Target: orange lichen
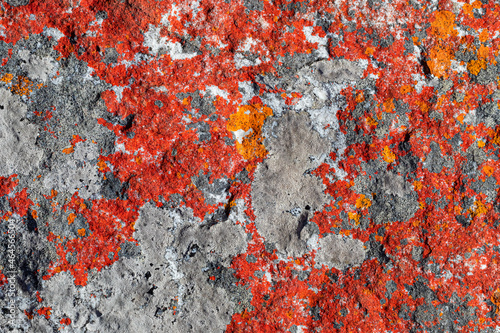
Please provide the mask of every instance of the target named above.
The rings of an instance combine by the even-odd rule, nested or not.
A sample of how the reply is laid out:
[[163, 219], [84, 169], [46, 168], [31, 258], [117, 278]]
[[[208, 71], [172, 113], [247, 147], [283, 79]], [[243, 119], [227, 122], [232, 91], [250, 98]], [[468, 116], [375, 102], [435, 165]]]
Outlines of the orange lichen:
[[417, 191], [422, 189], [423, 187], [423, 186], [422, 182], [418, 181], [414, 181], [413, 184], [414, 187]]
[[471, 4], [467, 4], [467, 3], [463, 5], [463, 11], [467, 16], [472, 17], [473, 17], [473, 9], [477, 9], [481, 8], [481, 2], [477, 0]]
[[365, 99], [363, 92], [361, 92], [357, 94], [355, 100], [358, 103], [360, 103], [364, 101]]
[[486, 69], [486, 60], [484, 59], [479, 59], [477, 60], [472, 60], [468, 62], [467, 67], [468, 70], [471, 74], [478, 75], [481, 69]]
[[427, 63], [432, 74], [437, 77], [442, 78], [442, 77], [447, 78], [448, 76], [448, 72], [451, 66], [451, 62], [454, 58], [454, 53], [452, 48], [445, 46], [441, 45], [437, 45], [431, 49], [430, 54], [430, 59]]
[[431, 24], [431, 34], [439, 38], [444, 39], [452, 35], [456, 35], [458, 31], [454, 30], [455, 25], [454, 20], [455, 22], [455, 14], [451, 12], [447, 11], [439, 11], [434, 13], [434, 20]]
[[480, 201], [475, 201], [474, 206], [475, 204], [475, 209], [470, 209], [469, 211], [473, 217], [480, 216], [478, 215], [484, 214], [488, 212], [488, 208]]
[[250, 105], [244, 105], [239, 107], [237, 112], [231, 115], [227, 125], [227, 129], [232, 132], [241, 131], [245, 133], [245, 136], [236, 142], [236, 147], [238, 151], [247, 161], [256, 158], [262, 158], [266, 156], [267, 152], [263, 144], [262, 129], [265, 119], [273, 114], [272, 109], [261, 104], [252, 104]]
[[473, 75], [478, 75], [481, 69], [486, 69], [489, 62], [488, 60], [490, 51], [490, 48], [483, 45], [481, 45], [477, 51], [477, 60], [475, 59], [468, 62], [467, 67], [470, 73], [475, 74]]
[[77, 230], [78, 234], [78, 235], [82, 237], [85, 236], [86, 232], [87, 231], [83, 228], [81, 228]]
[[403, 85], [400, 89], [400, 93], [403, 94], [407, 94], [413, 91], [415, 89], [410, 85]]
[[101, 172], [102, 171], [107, 168], [107, 165], [105, 161], [101, 159], [99, 159], [97, 163], [98, 168]]
[[349, 219], [354, 220], [357, 225], [359, 223], [360, 215], [358, 213], [354, 212], [348, 212], [348, 215]]
[[22, 76], [18, 76], [17, 83], [12, 86], [11, 88], [11, 92], [20, 96], [29, 95], [32, 91], [33, 82], [31, 81], [27, 78]]
[[361, 194], [356, 201], [356, 207], [359, 209], [367, 208], [371, 206], [372, 203], [371, 202], [365, 195]]
[[61, 151], [66, 154], [70, 154], [74, 152], [74, 147], [72, 146], [67, 148], [66, 148]]
[[429, 110], [429, 104], [427, 102], [423, 101], [416, 101], [415, 104], [419, 106], [421, 111], [424, 113], [427, 113]]
[[373, 47], [367, 47], [365, 51], [365, 54], [369, 56], [372, 56], [375, 50]]
[[489, 33], [487, 29], [483, 29], [479, 35], [479, 37], [478, 35], [480, 41], [482, 42], [480, 43], [484, 43], [490, 39], [490, 37]]
[[71, 225], [74, 221], [76, 217], [76, 214], [72, 213], [71, 212], [67, 218], [68, 222], [68, 225]]
[[66, 318], [62, 318], [60, 321], [60, 324], [65, 325], [66, 325], [66, 326], [71, 324], [71, 322], [72, 322], [70, 318], [64, 317]]
[[393, 100], [393, 98], [390, 98], [383, 103], [385, 111], [391, 113], [392, 113], [395, 107]]
[[51, 312], [52, 308], [50, 307], [43, 307], [39, 309], [38, 308], [37, 312], [39, 315], [43, 315], [46, 319], [49, 319], [51, 315]]
[[494, 169], [492, 166], [488, 165], [487, 165], [483, 167], [483, 171], [486, 176], [490, 176], [493, 175]]
[[392, 152], [388, 146], [385, 146], [382, 152], [382, 156], [385, 162], [386, 161], [387, 163], [391, 163], [395, 161], [396, 157], [394, 153]]
[[500, 312], [500, 289], [497, 288], [497, 289], [492, 295], [490, 299], [492, 303], [496, 306], [495, 313], [497, 316]]
[[12, 80], [14, 76], [13, 74], [7, 74], [3, 75], [0, 79], [0, 81], [7, 83], [10, 83]]
[[370, 116], [369, 115], [366, 119], [367, 125], [370, 126], [377, 126], [378, 124], [378, 122]]

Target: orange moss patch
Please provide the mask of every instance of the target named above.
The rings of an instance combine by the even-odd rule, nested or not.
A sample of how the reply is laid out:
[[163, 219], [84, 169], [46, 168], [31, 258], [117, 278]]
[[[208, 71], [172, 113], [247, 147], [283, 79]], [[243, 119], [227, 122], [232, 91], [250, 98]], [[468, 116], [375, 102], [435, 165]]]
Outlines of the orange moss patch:
[[256, 158], [262, 158], [266, 156], [267, 152], [263, 144], [262, 129], [265, 119], [273, 114], [272, 109], [261, 104], [253, 104], [251, 105], [244, 105], [239, 107], [237, 112], [231, 115], [227, 125], [227, 130], [234, 132], [240, 131], [245, 133], [244, 137], [238, 139], [238, 134], [236, 134], [237, 138], [236, 147], [238, 151], [247, 161]]

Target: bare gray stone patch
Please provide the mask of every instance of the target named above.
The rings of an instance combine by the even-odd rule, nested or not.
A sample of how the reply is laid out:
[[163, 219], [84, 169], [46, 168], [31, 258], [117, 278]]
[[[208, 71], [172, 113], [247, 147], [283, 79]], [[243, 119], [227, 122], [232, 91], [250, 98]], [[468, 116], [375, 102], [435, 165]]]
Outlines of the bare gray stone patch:
[[[294, 256], [303, 254], [307, 249], [306, 240], [300, 238], [302, 229], [313, 212], [321, 209], [327, 201], [327, 197], [324, 193], [325, 187], [320, 179], [312, 175], [308, 172], [319, 166], [330, 149], [329, 142], [313, 130], [307, 113], [299, 113], [289, 112], [279, 119], [271, 118], [267, 123], [270, 128], [266, 136], [265, 144], [269, 152], [269, 157], [257, 167], [251, 193], [256, 216], [256, 225], [259, 232], [268, 242], [275, 243], [278, 251]], [[298, 209], [305, 212], [296, 217], [293, 213]]]
[[411, 184], [406, 181], [401, 175], [394, 174], [394, 173], [387, 172], [382, 176], [381, 181], [382, 189], [387, 193], [391, 195], [396, 195], [401, 198], [408, 194], [412, 191]]
[[22, 69], [26, 71], [28, 75], [28, 77], [32, 79], [39, 80], [45, 83], [48, 81], [50, 75], [54, 74], [56, 68], [54, 59], [48, 56], [41, 57], [34, 55], [33, 56], [29, 56], [24, 59], [26, 62], [22, 65]]
[[27, 106], [22, 102], [18, 96], [13, 94], [8, 89], [0, 88], [0, 176], [8, 176], [14, 173], [26, 174], [41, 161], [43, 152], [36, 144], [38, 133], [38, 127], [29, 123], [26, 119]]
[[221, 280], [219, 285], [214, 285], [209, 278], [208, 271], [215, 261], [218, 268], [224, 264], [229, 265], [234, 256], [245, 251], [247, 246], [244, 228], [228, 220], [208, 228], [194, 219], [191, 212], [187, 210], [177, 212], [157, 207], [152, 203], [147, 203], [141, 208], [139, 217], [136, 222], [134, 236], [140, 245], [128, 244], [137, 247], [136, 255], [123, 257], [112, 265], [95, 274], [90, 274], [87, 286], [79, 287], [74, 285], [72, 276], [65, 271], [44, 282], [41, 297], [53, 306], [51, 319], [47, 322], [41, 320], [40, 327], [56, 326], [52, 320], [67, 316], [72, 319], [71, 328], [78, 332], [142, 332], [146, 327], [148, 332], [160, 333], [167, 332], [223, 332], [229, 323], [237, 305], [233, 300], [235, 290], [242, 287], [225, 288], [223, 284], [233, 284], [235, 279], [228, 270], [227, 283]]
[[366, 254], [366, 250], [363, 242], [359, 240], [348, 237], [344, 237], [339, 235], [329, 234], [318, 241], [319, 248], [316, 254], [316, 262], [324, 265], [330, 268], [335, 268], [341, 270], [353, 266], [359, 266], [365, 260]]
[[360, 79], [363, 73], [363, 69], [356, 63], [343, 59], [338, 59], [334, 60], [326, 60], [320, 61], [315, 64], [315, 68], [316, 70], [315, 75], [318, 81], [323, 82], [333, 82], [340, 83]]

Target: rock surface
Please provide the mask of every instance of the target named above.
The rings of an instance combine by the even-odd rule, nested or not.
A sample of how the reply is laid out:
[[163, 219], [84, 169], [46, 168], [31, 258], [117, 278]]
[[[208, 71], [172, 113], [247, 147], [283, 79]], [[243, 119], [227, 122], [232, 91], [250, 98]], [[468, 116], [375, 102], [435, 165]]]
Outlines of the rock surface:
[[500, 332], [500, 229], [500, 33], [498, 1], [471, 1], [327, 1], [255, 0], [221, 1], [120, 0], [100, 1], [8, 0], [0, 2], [0, 327], [0, 332], [173, 332]]

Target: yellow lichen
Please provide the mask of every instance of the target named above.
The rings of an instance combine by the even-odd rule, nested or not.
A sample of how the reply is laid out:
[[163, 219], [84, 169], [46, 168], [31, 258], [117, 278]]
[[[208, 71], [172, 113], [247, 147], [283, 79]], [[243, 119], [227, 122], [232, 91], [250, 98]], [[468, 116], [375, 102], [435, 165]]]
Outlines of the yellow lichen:
[[266, 156], [267, 152], [263, 144], [262, 129], [265, 119], [273, 114], [272, 110], [268, 107], [261, 104], [254, 104], [250, 105], [244, 105], [239, 107], [237, 112], [231, 115], [227, 125], [227, 130], [234, 132], [240, 131], [246, 134], [241, 138], [237, 138], [236, 147], [238, 151], [247, 161], [256, 158], [262, 158]]

